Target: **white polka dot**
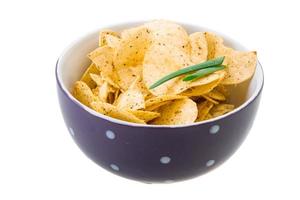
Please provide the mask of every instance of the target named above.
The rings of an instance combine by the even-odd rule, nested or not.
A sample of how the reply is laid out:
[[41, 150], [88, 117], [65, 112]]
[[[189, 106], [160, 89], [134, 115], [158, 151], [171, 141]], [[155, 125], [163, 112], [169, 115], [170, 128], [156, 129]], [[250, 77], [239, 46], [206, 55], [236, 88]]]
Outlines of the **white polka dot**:
[[116, 136], [114, 132], [110, 130], [107, 130], [106, 132], [106, 136], [107, 138], [112, 140], [115, 139]]
[[220, 129], [220, 126], [218, 125], [213, 125], [209, 130], [210, 134], [217, 134]]
[[69, 131], [72, 136], [74, 137], [75, 135], [74, 130], [70, 127], [69, 126]]
[[113, 170], [118, 171], [119, 171], [119, 167], [118, 166], [114, 164], [110, 164], [110, 166]]
[[208, 162], [207, 160], [206, 166], [209, 167], [215, 164], [215, 160], [209, 160]]
[[167, 164], [170, 163], [171, 159], [171, 158], [167, 156], [164, 156], [160, 158], [160, 162], [163, 164]]

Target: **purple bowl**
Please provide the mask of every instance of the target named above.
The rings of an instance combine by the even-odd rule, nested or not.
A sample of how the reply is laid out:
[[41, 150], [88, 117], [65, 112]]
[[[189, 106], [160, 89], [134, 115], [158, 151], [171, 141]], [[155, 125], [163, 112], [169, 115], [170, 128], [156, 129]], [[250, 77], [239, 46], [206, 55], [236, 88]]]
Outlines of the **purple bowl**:
[[[85, 55], [97, 46], [98, 30], [78, 40], [70, 46], [58, 60], [56, 68], [56, 75], [58, 95], [60, 105], [64, 120], [72, 137], [82, 151], [92, 160], [109, 171], [124, 177], [144, 182], [171, 182], [184, 180], [201, 175], [219, 166], [234, 153], [245, 139], [253, 123], [258, 107], [263, 86], [263, 72], [259, 62], [253, 79], [247, 83], [234, 88], [230, 101], [240, 106], [233, 111], [214, 119], [189, 125], [168, 126], [164, 125], [159, 126], [135, 124], [108, 117], [98, 113], [83, 105], [71, 95], [70, 89], [75, 81], [79, 79], [89, 62]], [[236, 49], [246, 50], [244, 47], [221, 33], [216, 33], [224, 38], [226, 44]], [[208, 29], [192, 25], [182, 24], [189, 32], [202, 31], [209, 31]], [[130, 23], [107, 27], [116, 30], [120, 30], [137, 25], [142, 23]]]

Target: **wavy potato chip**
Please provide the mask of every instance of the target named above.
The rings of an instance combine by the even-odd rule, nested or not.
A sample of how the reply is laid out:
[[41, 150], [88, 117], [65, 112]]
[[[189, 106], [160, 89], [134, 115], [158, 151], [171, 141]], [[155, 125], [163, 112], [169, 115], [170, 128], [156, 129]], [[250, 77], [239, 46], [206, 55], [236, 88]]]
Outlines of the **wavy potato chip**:
[[73, 95], [76, 99], [82, 103], [87, 106], [90, 106], [90, 103], [94, 101], [97, 101], [98, 99], [93, 93], [92, 91], [86, 83], [82, 81], [79, 81], [75, 82], [73, 90]]
[[219, 104], [217, 105], [216, 105], [212, 108], [210, 112], [213, 118], [223, 115], [233, 110], [235, 106], [231, 104]]
[[125, 110], [120, 109], [115, 106], [108, 103], [103, 102], [99, 101], [95, 101], [91, 103], [91, 108], [100, 113], [111, 117], [114, 118], [130, 122], [144, 124], [146, 123], [142, 120], [138, 118], [133, 114]]
[[89, 67], [86, 70], [82, 76], [80, 80], [81, 81], [85, 82], [90, 88], [95, 88], [97, 86], [93, 80], [91, 79], [90, 75], [91, 73], [95, 74], [99, 74], [100, 72], [94, 63], [91, 63]]
[[146, 111], [140, 110], [136, 110], [128, 109], [127, 111], [133, 114], [138, 118], [146, 122], [150, 121], [160, 116], [160, 113], [156, 112]]
[[101, 30], [99, 34], [99, 47], [106, 45], [107, 45], [107, 36], [113, 36], [119, 38], [119, 34], [116, 32], [112, 30], [108, 29], [103, 29], [105, 30]]
[[199, 122], [197, 121], [202, 121], [206, 118], [209, 113], [209, 111], [213, 108], [214, 104], [212, 102], [205, 100], [207, 101], [204, 101], [200, 103], [197, 105], [198, 111], [198, 113], [196, 121]]
[[206, 38], [204, 33], [202, 32], [195, 32], [189, 36], [191, 45], [191, 59], [193, 63], [198, 64], [196, 63], [201, 63], [207, 60], [208, 54], [208, 50]]
[[159, 108], [159, 113], [162, 115], [152, 121], [152, 124], [161, 125], [179, 125], [193, 123], [196, 119], [198, 114], [197, 105], [195, 102], [187, 98], [183, 98], [185, 99], [180, 99], [174, 100], [170, 103], [166, 105]]

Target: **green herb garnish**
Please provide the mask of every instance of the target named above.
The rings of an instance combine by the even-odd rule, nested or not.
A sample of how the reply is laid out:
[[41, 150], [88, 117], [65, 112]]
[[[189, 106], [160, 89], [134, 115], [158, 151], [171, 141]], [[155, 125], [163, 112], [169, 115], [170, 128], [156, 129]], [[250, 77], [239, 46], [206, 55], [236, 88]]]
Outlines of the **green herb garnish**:
[[[203, 69], [219, 66], [218, 67], [223, 63], [225, 57], [223, 56], [210, 60], [206, 61], [202, 63], [187, 67], [171, 73], [164, 77], [158, 80], [158, 81], [151, 85], [149, 89], [153, 89], [169, 80], [179, 76], [185, 74], [192, 72], [199, 70], [199, 71]], [[203, 77], [201, 76], [190, 79], [190, 80], [194, 80], [192, 79]], [[206, 72], [205, 71], [205, 75], [202, 75], [204, 76], [210, 74]], [[213, 71], [209, 73], [213, 73], [214, 71]], [[222, 66], [223, 68], [225, 67], [223, 66]], [[192, 73], [191, 77], [193, 75]], [[184, 80], [187, 81], [189, 81], [188, 80]], [[185, 77], [186, 78], [189, 76]], [[221, 69], [217, 69], [219, 70]]]
[[183, 81], [193, 81], [199, 78], [203, 77], [216, 71], [224, 69], [226, 67], [223, 65], [218, 65], [220, 66], [208, 67], [210, 68], [201, 69], [192, 74], [188, 75], [184, 77]]

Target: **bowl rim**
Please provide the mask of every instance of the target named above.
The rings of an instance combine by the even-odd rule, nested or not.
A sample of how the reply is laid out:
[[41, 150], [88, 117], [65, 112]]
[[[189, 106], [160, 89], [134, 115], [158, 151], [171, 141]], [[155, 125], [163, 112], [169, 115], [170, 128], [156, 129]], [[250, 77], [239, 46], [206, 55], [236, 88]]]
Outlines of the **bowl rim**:
[[[157, 125], [141, 124], [130, 122], [125, 121], [110, 117], [97, 112], [78, 101], [69, 91], [63, 83], [59, 71], [60, 66], [60, 61], [64, 56], [73, 46], [86, 37], [104, 28], [108, 28], [114, 26], [124, 26], [128, 25], [141, 24], [145, 23], [145, 21], [133, 21], [129, 22], [124, 22], [107, 25], [103, 26], [103, 28], [99, 28], [86, 34], [85, 34], [74, 41], [66, 47], [57, 60], [55, 70], [56, 81], [59, 88], [67, 98], [68, 98], [74, 103], [82, 109], [94, 116], [108, 121], [114, 123], [121, 125], [133, 127], [154, 128], [180, 128], [196, 126], [211, 123], [222, 119], [235, 114], [246, 108], [249, 105], [258, 97], [262, 90], [264, 85], [264, 71], [258, 59], [256, 69], [261, 71], [261, 81], [258, 81], [255, 90], [248, 99], [239, 106], [232, 111], [223, 115], [211, 119], [193, 123], [192, 124], [174, 125]], [[174, 21], [183, 26], [197, 27], [201, 28], [205, 28], [215, 33], [219, 34], [236, 43], [237, 43], [244, 48], [244, 46], [240, 44], [220, 31], [216, 31], [212, 29], [205, 27], [200, 26], [192, 23], [187, 23], [178, 21]]]

